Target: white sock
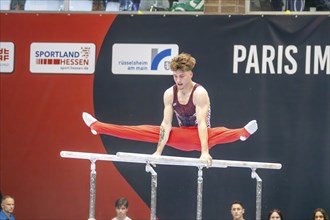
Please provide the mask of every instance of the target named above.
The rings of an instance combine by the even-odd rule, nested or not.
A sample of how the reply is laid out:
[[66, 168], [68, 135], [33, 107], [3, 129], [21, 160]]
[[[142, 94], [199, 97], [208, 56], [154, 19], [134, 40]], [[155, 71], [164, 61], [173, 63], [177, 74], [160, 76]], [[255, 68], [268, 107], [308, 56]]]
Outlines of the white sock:
[[[257, 131], [258, 127], [257, 121], [255, 120], [253, 120], [251, 121], [243, 127], [248, 131], [248, 133], [251, 135]], [[245, 136], [241, 136], [240, 139], [240, 140], [245, 141], [247, 138]]]
[[[88, 127], [91, 127], [89, 126], [98, 120], [96, 119], [91, 115], [89, 113], [83, 112], [82, 117], [85, 123]], [[91, 130], [91, 132], [95, 135], [98, 133], [94, 130]]]

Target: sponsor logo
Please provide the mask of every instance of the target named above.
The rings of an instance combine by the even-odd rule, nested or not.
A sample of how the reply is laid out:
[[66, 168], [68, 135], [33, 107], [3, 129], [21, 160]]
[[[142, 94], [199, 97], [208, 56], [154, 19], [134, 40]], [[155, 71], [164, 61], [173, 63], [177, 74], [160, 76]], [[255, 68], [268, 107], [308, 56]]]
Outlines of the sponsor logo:
[[14, 69], [14, 44], [11, 42], [0, 42], [0, 73], [12, 73]]
[[178, 54], [178, 45], [174, 44], [114, 44], [112, 51], [112, 74], [121, 74], [128, 75], [126, 74], [139, 75], [172, 75], [172, 71], [170, 69], [170, 62], [172, 58]]
[[90, 74], [94, 73], [95, 67], [95, 44], [87, 43], [32, 43], [30, 51], [30, 71], [33, 73], [58, 73], [81, 74]]

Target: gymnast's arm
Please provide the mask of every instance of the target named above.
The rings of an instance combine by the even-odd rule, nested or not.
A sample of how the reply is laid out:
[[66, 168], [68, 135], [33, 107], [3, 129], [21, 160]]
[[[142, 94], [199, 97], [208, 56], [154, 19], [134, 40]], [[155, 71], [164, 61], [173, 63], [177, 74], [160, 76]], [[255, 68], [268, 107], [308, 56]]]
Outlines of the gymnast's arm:
[[173, 88], [171, 87], [165, 91], [163, 99], [164, 101], [164, 107], [163, 120], [160, 126], [160, 130], [159, 139], [157, 147], [157, 149], [153, 155], [161, 155], [165, 146], [167, 142], [172, 128], [173, 110], [173, 105], [172, 107], [173, 99]]
[[196, 112], [196, 118], [198, 126], [198, 131], [201, 144], [201, 154], [200, 159], [203, 159], [207, 161], [209, 167], [210, 166], [212, 165], [212, 158], [209, 153], [208, 142], [208, 136], [207, 119], [208, 111], [210, 107], [210, 103], [208, 94], [206, 90], [201, 86], [199, 86], [194, 93], [193, 101], [195, 106]]

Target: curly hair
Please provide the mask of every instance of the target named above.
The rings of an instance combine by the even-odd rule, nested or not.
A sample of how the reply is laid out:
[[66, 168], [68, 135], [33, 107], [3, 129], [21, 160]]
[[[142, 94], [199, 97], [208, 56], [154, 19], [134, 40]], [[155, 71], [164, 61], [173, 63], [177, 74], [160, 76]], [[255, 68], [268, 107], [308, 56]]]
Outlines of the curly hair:
[[196, 62], [195, 58], [190, 55], [191, 54], [185, 53], [181, 53], [172, 59], [170, 65], [170, 69], [173, 71], [181, 70], [182, 71], [191, 71], [194, 67], [196, 63]]

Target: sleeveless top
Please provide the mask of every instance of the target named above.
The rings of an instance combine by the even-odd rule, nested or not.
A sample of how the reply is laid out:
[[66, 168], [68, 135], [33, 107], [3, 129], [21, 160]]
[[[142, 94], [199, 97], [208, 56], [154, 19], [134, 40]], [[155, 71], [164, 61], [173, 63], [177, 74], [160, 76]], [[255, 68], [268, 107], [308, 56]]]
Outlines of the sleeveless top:
[[[197, 122], [196, 115], [195, 106], [193, 103], [193, 94], [196, 89], [200, 85], [196, 83], [193, 88], [190, 95], [189, 99], [186, 105], [184, 105], [179, 103], [177, 94], [178, 92], [177, 87], [175, 84], [173, 87], [173, 102], [172, 107], [173, 105], [174, 112], [178, 121], [179, 127], [197, 126]], [[211, 113], [211, 109], [209, 108], [206, 121], [208, 129], [209, 128], [211, 127], [210, 122]]]

